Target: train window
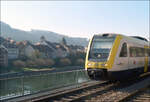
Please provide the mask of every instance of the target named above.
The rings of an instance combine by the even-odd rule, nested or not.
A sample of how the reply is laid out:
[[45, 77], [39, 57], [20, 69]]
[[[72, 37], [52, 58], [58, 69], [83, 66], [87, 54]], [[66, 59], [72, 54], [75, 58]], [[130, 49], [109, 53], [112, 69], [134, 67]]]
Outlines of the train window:
[[141, 48], [142, 52], [142, 57], [145, 57], [145, 49], [143, 48]]
[[135, 47], [131, 47], [129, 48], [130, 52], [130, 57], [144, 57], [145, 55], [145, 49], [143, 48]]
[[135, 52], [137, 52], [135, 47], [130, 47], [129, 49], [130, 53], [130, 57], [136, 57], [137, 55], [137, 53]]
[[145, 49], [145, 56], [149, 56], [149, 52], [148, 54], [149, 50], [150, 49]]
[[90, 50], [89, 57], [87, 57], [91, 60], [96, 59], [100, 61], [104, 61], [107, 60], [108, 57], [111, 49], [113, 45], [113, 43], [115, 39], [114, 37], [107, 37], [109, 38], [105, 37], [94, 37], [92, 41], [91, 47]]
[[136, 47], [136, 54], [137, 52], [136, 57], [144, 57], [145, 55], [144, 56], [145, 52], [144, 48], [140, 48]]
[[127, 44], [125, 42], [122, 46], [120, 54], [120, 57], [127, 57]]
[[136, 48], [135, 46], [136, 52], [136, 57], [140, 57], [142, 52], [140, 48]]

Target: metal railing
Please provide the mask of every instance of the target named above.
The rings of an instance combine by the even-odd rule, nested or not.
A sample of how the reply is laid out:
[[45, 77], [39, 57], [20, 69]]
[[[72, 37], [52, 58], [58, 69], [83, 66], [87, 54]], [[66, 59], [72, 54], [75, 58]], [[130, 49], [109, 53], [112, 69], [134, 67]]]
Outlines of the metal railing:
[[54, 73], [50, 73], [35, 75], [24, 76], [24, 75], [20, 77], [6, 78], [0, 79], [0, 100], [9, 99], [15, 97], [21, 96], [29, 94], [33, 94], [38, 92], [48, 90], [52, 90], [64, 87], [66, 86], [77, 85], [83, 82], [89, 81], [89, 79], [87, 75], [85, 70], [73, 70], [75, 71], [60, 72]]

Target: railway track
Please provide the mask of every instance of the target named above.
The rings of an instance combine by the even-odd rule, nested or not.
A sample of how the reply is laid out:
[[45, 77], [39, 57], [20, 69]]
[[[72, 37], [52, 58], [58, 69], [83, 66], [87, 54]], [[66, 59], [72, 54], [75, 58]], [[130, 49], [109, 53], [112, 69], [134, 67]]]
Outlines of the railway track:
[[[145, 78], [147, 79], [143, 78], [139, 80], [134, 81], [136, 82], [123, 83], [123, 84], [121, 83], [118, 87], [114, 88], [113, 88], [105, 93], [103, 94], [97, 94], [97, 96], [95, 97], [93, 97], [89, 99], [84, 100], [84, 102], [128, 102], [126, 101], [131, 102], [150, 102], [150, 88], [146, 88], [149, 87], [150, 83], [150, 77]], [[143, 87], [142, 85], [143, 83]]]
[[137, 90], [137, 91], [132, 93], [127, 97], [120, 101], [125, 102], [150, 102], [150, 86], [147, 87], [143, 89], [139, 90]]
[[93, 97], [97, 95], [97, 94], [104, 93], [111, 89], [113, 86], [114, 88], [114, 83], [108, 83], [110, 84], [106, 83], [108, 84], [103, 85], [105, 84], [94, 87], [82, 90], [77, 90], [79, 91], [71, 94], [68, 94], [63, 97], [54, 99], [53, 100], [51, 97], [50, 102], [77, 102], [82, 101], [91, 97]]
[[100, 92], [104, 92], [103, 93], [110, 89], [110, 88], [114, 86], [114, 83], [113, 83], [106, 81], [107, 82], [103, 82], [93, 85], [92, 85], [85, 87], [80, 87], [76, 89], [70, 90], [67, 92], [63, 92], [52, 96], [47, 98], [47, 99], [35, 101], [38, 102], [42, 102], [40, 101], [45, 102], [76, 102], [87, 99], [88, 97], [93, 96], [94, 96]]
[[[135, 93], [135, 90], [139, 90], [138, 91], [142, 89], [148, 86], [146, 85], [149, 85], [150, 79], [150, 77], [146, 77], [148, 76], [144, 77], [143, 77], [136, 80], [131, 80], [127, 82], [121, 83], [111, 83], [100, 86], [94, 87], [96, 88], [87, 89], [80, 91], [77, 93], [70, 94], [66, 94], [66, 95], [60, 98], [53, 99], [49, 99], [49, 102], [126, 102], [125, 99], [133, 93]], [[139, 87], [139, 86], [144, 83], [148, 83], [147, 84], [143, 84], [146, 86]], [[130, 102], [132, 102], [131, 100]]]

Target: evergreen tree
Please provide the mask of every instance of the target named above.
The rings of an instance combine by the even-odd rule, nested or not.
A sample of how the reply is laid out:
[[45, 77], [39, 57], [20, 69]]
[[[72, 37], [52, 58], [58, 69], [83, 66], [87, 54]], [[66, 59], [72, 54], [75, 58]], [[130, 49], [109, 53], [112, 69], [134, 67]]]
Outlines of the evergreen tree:
[[67, 45], [66, 39], [65, 39], [63, 36], [62, 41], [61, 43], [64, 45]]
[[46, 40], [44, 36], [41, 36], [40, 39], [41, 42], [44, 42]]

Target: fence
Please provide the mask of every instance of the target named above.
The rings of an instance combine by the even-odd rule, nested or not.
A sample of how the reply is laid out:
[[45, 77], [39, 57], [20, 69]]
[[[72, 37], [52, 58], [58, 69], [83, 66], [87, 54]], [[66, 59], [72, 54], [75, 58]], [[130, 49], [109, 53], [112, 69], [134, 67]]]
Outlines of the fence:
[[87, 75], [85, 70], [73, 70], [75, 71], [60, 72], [54, 73], [50, 73], [42, 74], [44, 73], [37, 75], [31, 75], [18, 77], [10, 78], [6, 78], [0, 79], [0, 100], [9, 99], [9, 98], [21, 96], [29, 94], [33, 94], [41, 91], [48, 90], [52, 90], [64, 87], [66, 86], [77, 85], [83, 82], [89, 81], [89, 79]]

